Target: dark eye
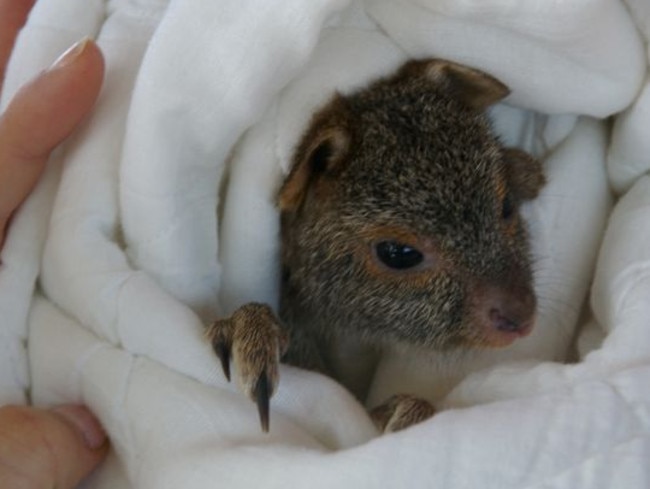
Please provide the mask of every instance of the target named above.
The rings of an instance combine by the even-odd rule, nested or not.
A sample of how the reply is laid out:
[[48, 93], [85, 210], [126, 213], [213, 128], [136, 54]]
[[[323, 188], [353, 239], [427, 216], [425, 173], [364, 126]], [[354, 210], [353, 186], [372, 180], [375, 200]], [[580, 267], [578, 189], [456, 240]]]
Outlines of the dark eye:
[[512, 197], [508, 192], [504, 198], [502, 204], [502, 216], [503, 220], [508, 220], [514, 216], [515, 210], [515, 205]]
[[375, 249], [377, 256], [381, 262], [390, 268], [398, 270], [408, 269], [417, 266], [422, 262], [424, 258], [422, 253], [416, 249], [408, 245], [393, 241], [384, 241], [376, 244]]

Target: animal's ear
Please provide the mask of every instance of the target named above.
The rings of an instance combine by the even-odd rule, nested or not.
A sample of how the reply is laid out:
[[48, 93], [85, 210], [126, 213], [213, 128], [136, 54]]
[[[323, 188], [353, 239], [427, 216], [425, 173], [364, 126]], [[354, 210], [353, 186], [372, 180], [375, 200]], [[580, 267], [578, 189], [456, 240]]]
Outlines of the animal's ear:
[[316, 114], [296, 151], [292, 167], [279, 192], [278, 205], [281, 212], [294, 211], [300, 208], [310, 187], [320, 178], [324, 176], [330, 177], [335, 176], [349, 151], [351, 138], [349, 114], [342, 97], [337, 95], [327, 106]]
[[415, 71], [426, 77], [439, 87], [452, 93], [454, 97], [459, 99], [467, 105], [475, 109], [482, 110], [505, 98], [510, 92], [509, 88], [499, 80], [488, 74], [476, 69], [446, 60], [435, 59], [419, 60], [407, 64], [406, 70], [411, 72]]
[[506, 166], [507, 176], [510, 185], [511, 191], [517, 200], [529, 200], [536, 197], [546, 182], [541, 163], [530, 155], [524, 151], [516, 148], [506, 148], [503, 153]]

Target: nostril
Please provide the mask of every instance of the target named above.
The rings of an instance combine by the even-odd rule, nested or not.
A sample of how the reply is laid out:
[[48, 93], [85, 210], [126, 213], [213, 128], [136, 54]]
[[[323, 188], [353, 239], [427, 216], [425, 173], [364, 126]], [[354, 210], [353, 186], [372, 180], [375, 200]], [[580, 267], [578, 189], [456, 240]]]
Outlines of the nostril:
[[490, 320], [494, 328], [500, 331], [509, 332], [516, 332], [520, 330], [520, 323], [513, 320], [507, 317], [502, 315], [498, 309], [491, 309], [489, 314]]

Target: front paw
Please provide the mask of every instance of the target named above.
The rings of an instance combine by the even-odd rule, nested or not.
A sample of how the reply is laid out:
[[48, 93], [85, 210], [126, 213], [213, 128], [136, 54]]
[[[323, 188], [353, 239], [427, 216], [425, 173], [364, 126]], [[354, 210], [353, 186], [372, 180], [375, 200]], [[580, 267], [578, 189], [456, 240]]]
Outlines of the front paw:
[[373, 409], [370, 413], [372, 419], [376, 426], [384, 433], [388, 433], [401, 430], [432, 417], [435, 413], [435, 408], [426, 400], [407, 394], [399, 394], [391, 397], [383, 404]]
[[257, 404], [262, 428], [266, 433], [269, 428], [269, 401], [276, 389], [279, 379], [278, 370], [281, 356], [286, 352], [289, 342], [288, 335], [269, 306], [257, 303], [250, 303], [241, 307], [229, 318], [218, 320], [206, 331], [206, 335], [212, 344], [214, 351], [220, 359], [225, 376], [230, 380], [230, 358], [236, 366], [239, 383], [243, 391]]

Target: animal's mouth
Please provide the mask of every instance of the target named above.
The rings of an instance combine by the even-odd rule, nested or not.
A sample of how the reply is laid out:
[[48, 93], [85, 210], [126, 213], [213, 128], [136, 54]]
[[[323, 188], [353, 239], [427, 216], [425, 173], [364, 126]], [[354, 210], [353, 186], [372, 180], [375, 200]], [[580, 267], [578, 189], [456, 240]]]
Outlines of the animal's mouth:
[[536, 315], [536, 296], [530, 287], [523, 286], [506, 288], [491, 286], [484, 286], [473, 296], [472, 307], [472, 312], [468, 322], [469, 330], [468, 338], [469, 342], [477, 346], [497, 348], [508, 346], [518, 339], [528, 336], [534, 327]]
[[522, 321], [518, 320], [516, 321], [500, 315], [498, 311], [492, 310], [488, 315], [489, 319], [479, 326], [480, 330], [479, 336], [481, 345], [487, 347], [499, 348], [508, 346], [518, 339], [528, 336], [532, 331], [535, 322], [534, 317], [530, 317]]

